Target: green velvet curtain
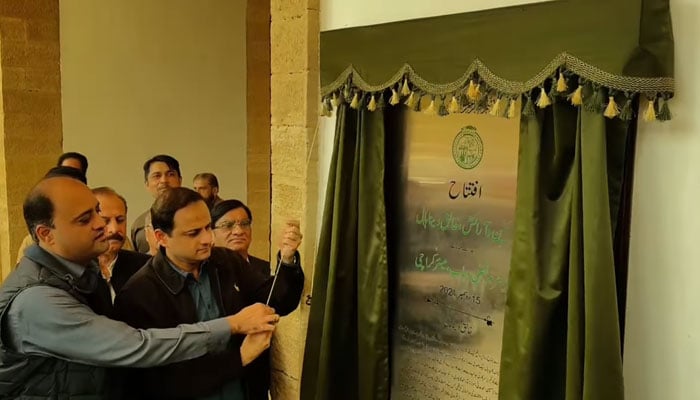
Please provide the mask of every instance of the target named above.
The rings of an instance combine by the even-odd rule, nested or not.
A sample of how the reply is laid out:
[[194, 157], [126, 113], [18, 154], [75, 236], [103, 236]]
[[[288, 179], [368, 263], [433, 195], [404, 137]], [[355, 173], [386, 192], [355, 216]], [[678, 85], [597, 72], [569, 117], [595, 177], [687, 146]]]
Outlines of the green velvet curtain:
[[384, 112], [355, 111], [346, 104], [338, 107], [334, 148], [329, 175], [323, 223], [314, 274], [313, 291], [301, 385], [301, 400], [354, 399], [373, 400], [389, 398], [389, 314], [386, 221], [384, 196], [385, 136]]
[[[628, 197], [635, 120], [603, 117], [607, 96], [625, 96], [629, 104], [651, 99], [651, 109], [670, 118], [666, 102], [673, 92], [673, 39], [668, 0], [560, 0], [537, 4], [321, 33], [321, 82], [324, 107], [329, 110], [332, 98], [339, 97], [335, 143], [317, 262], [301, 386], [301, 399], [388, 399], [390, 386], [391, 264], [387, 259], [387, 220], [391, 223], [392, 199], [383, 191], [397, 163], [386, 149], [402, 131], [398, 120], [388, 116], [403, 105], [382, 108], [404, 80], [409, 79], [410, 90], [443, 103], [467, 89], [468, 79], [479, 79], [505, 100], [531, 96], [526, 115], [522, 116], [515, 229], [501, 362], [500, 400], [592, 399], [618, 400], [623, 398], [621, 341], [626, 277], [622, 268], [626, 253], [624, 236]], [[569, 88], [542, 109], [532, 107], [533, 93], [555, 84], [563, 69]], [[585, 80], [583, 106], [573, 107], [566, 98]], [[357, 110], [347, 104], [357, 97]], [[375, 99], [379, 109], [371, 113]]]
[[617, 218], [630, 124], [623, 121], [607, 119], [598, 113], [559, 102], [532, 117], [524, 117], [521, 124], [515, 228], [501, 362], [500, 399], [615, 400], [624, 399], [622, 369], [621, 339], [613, 244], [614, 222]]
[[[557, 0], [548, 2], [370, 26], [322, 32], [320, 40], [321, 62], [321, 81], [322, 95], [328, 94], [338, 78], [347, 67], [352, 65], [368, 85], [386, 88], [386, 84], [404, 63], [410, 64], [421, 77], [433, 85], [445, 84], [459, 79], [474, 60], [479, 59], [496, 75], [509, 81], [524, 82], [535, 76], [558, 54], [566, 52], [595, 68], [615, 76], [606, 78], [612, 82], [618, 77], [672, 77], [674, 72], [673, 39], [668, 0]], [[599, 81], [609, 85], [610, 81]]]

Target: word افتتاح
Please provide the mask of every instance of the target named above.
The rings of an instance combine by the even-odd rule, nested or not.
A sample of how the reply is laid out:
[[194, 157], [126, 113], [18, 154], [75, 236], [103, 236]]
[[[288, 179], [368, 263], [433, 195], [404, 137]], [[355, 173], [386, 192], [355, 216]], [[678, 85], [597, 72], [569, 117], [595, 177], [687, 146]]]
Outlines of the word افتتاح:
[[457, 180], [450, 180], [449, 185], [448, 194], [449, 198], [454, 200], [460, 197], [467, 199], [467, 198], [472, 197], [477, 198], [475, 197], [481, 198], [482, 194], [482, 188], [478, 181], [468, 182], [461, 183], [462, 189], [454, 191], [455, 187], [457, 184]]
[[424, 207], [420, 211], [416, 213], [415, 223], [427, 230], [431, 229], [446, 232], [450, 231], [455, 232], [459, 232], [463, 237], [474, 236], [481, 236], [486, 238], [499, 245], [504, 243], [503, 234], [503, 229], [494, 229], [491, 225], [491, 221], [482, 221], [476, 216], [470, 216], [466, 217], [466, 221], [462, 221], [452, 213], [447, 212], [441, 217], [435, 217], [431, 211]]

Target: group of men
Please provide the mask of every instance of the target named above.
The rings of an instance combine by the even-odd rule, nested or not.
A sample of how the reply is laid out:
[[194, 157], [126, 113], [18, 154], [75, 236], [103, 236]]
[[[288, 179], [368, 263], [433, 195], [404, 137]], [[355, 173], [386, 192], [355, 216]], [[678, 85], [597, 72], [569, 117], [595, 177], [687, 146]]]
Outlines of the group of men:
[[127, 201], [110, 187], [88, 188], [86, 184], [87, 158], [77, 153], [66, 153], [29, 193], [22, 208], [32, 243], [23, 251], [17, 265], [0, 288], [0, 398], [66, 398], [231, 399], [262, 400], [268, 398], [270, 368], [267, 350], [278, 319], [294, 310], [299, 305], [304, 279], [297, 250], [302, 239], [298, 224], [287, 224], [281, 242], [274, 279], [269, 263], [247, 254], [251, 239], [252, 217], [249, 207], [237, 200], [222, 200], [218, 195], [218, 182], [213, 174], [197, 174], [193, 190], [183, 187], [178, 160], [166, 155], [157, 155], [144, 163], [145, 186], [155, 198], [152, 207], [137, 218], [127, 237]]

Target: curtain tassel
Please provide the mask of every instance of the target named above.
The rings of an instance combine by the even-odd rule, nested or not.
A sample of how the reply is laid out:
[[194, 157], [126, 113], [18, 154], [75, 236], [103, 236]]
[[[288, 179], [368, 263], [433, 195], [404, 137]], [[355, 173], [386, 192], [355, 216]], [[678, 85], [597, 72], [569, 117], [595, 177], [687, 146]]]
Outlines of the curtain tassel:
[[408, 98], [404, 104], [410, 108], [414, 108], [416, 99], [414, 98], [416, 97], [414, 92], [411, 92]]
[[447, 109], [446, 101], [444, 96], [443, 95], [440, 99], [438, 110], [438, 115], [443, 116], [445, 116], [449, 114], [449, 112]]
[[654, 100], [653, 98], [648, 100], [647, 104], [647, 108], [643, 115], [643, 119], [648, 122], [655, 121], [656, 119], [655, 107], [654, 102], [655, 104], [655, 98]]
[[660, 106], [657, 118], [660, 121], [667, 121], [671, 119], [672, 117], [668, 104], [668, 97], [664, 95], [659, 101]]
[[514, 118], [516, 115], [516, 100], [511, 98], [507, 114], [508, 119], [509, 118]]
[[410, 95], [412, 93], [409, 87], [406, 76], [405, 78], [404, 76], [403, 84], [401, 90], [401, 95], [404, 96]]
[[523, 115], [527, 117], [531, 117], [536, 115], [536, 113], [530, 93], [526, 94], [527, 99], [525, 107], [523, 109]]
[[374, 111], [377, 109], [377, 105], [374, 94], [372, 94], [369, 102], [367, 108], [370, 111]]
[[500, 115], [501, 103], [501, 99], [499, 98], [498, 97], [492, 106], [491, 109], [489, 113], [492, 116], [498, 116]]
[[433, 98], [430, 103], [428, 107], [424, 110], [424, 113], [428, 115], [437, 115], [435, 104], [435, 99]]
[[575, 106], [579, 106], [583, 104], [583, 95], [582, 90], [583, 92], [583, 86], [579, 85], [577, 89], [570, 95], [570, 100], [571, 104]]
[[332, 115], [331, 111], [329, 107], [328, 100], [323, 100], [321, 103], [321, 110], [320, 115], [325, 117], [329, 117]]
[[619, 115], [620, 119], [626, 121], [630, 121], [632, 120], [634, 116], [632, 108], [632, 99], [628, 94], [624, 105], [621, 110]]
[[357, 92], [355, 92], [351, 102], [350, 105], [350, 107], [354, 109], [358, 109], [359, 107], [359, 96]]
[[413, 109], [415, 111], [420, 111], [421, 109], [421, 102], [423, 95], [422, 96], [419, 92], [417, 95], [416, 93], [415, 101]]
[[331, 99], [331, 104], [333, 108], [337, 108], [340, 104], [340, 99], [338, 95], [334, 92]]
[[543, 88], [542, 86], [540, 95], [537, 101], [537, 105], [538, 107], [543, 109], [552, 104], [550, 98], [548, 97], [544, 87]]
[[468, 98], [472, 101], [477, 101], [481, 94], [480, 91], [480, 84], [475, 84], [473, 80], [470, 80], [469, 86], [467, 92], [467, 94]]
[[620, 111], [614, 99], [614, 96], [609, 96], [609, 101], [607, 106], [604, 112], [604, 116], [611, 119], [614, 118], [620, 114]]
[[604, 100], [603, 89], [594, 85], [593, 88], [593, 94], [584, 104], [585, 109], [590, 112], [599, 113], [603, 111], [604, 105]]
[[456, 96], [453, 95], [448, 109], [449, 113], [453, 114], [458, 113], [459, 113], [461, 108], [457, 99]]
[[562, 93], [566, 92], [568, 91], [568, 87], [563, 72], [560, 71], [556, 86], [557, 92]]
[[389, 102], [392, 106], [397, 104], [400, 102], [400, 98], [398, 93], [393, 87], [392, 90], [392, 95]]

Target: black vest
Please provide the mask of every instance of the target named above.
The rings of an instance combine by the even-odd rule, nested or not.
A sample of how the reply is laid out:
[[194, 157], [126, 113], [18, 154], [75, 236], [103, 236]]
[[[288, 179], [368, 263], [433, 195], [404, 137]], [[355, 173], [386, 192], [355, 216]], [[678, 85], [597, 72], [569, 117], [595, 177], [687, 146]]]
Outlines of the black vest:
[[107, 371], [103, 368], [81, 364], [50, 357], [28, 355], [17, 352], [10, 348], [6, 331], [7, 311], [17, 295], [27, 288], [40, 285], [55, 287], [64, 290], [81, 302], [91, 307], [97, 313], [109, 315], [111, 304], [105, 304], [105, 294], [109, 296], [108, 288], [104, 282], [97, 274], [87, 273], [79, 278], [73, 277], [69, 272], [54, 256], [34, 244], [27, 249], [17, 268], [10, 274], [0, 289], [0, 399], [77, 399], [86, 400], [114, 398], [115, 394], [108, 396]]

